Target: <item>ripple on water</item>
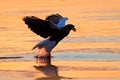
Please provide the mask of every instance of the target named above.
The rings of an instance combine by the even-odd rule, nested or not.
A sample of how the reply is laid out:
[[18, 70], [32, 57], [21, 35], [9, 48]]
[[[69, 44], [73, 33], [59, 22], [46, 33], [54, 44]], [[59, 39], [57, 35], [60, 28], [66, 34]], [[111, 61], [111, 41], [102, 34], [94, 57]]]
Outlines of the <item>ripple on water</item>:
[[82, 52], [61, 52], [53, 54], [54, 57], [53, 60], [120, 60], [120, 54], [106, 53], [99, 53], [95, 52], [97, 53]]
[[[100, 53], [96, 52], [92, 53], [88, 52], [55, 52], [57, 53], [53, 53], [52, 56], [53, 56], [52, 60], [120, 60], [120, 54], [108, 53]], [[10, 58], [6, 59], [3, 59], [2, 57], [1, 61], [3, 61], [8, 60], [6, 61], [15, 60], [13, 61], [18, 60], [16, 61], [21, 60], [28, 61], [35, 60], [34, 56], [36, 55], [34, 54], [27, 54], [23, 55], [20, 55], [18, 56], [18, 54], [17, 57], [20, 57], [20, 58], [12, 58], [13, 57], [16, 57], [16, 56], [13, 56], [11, 58], [11, 56], [9, 56]]]

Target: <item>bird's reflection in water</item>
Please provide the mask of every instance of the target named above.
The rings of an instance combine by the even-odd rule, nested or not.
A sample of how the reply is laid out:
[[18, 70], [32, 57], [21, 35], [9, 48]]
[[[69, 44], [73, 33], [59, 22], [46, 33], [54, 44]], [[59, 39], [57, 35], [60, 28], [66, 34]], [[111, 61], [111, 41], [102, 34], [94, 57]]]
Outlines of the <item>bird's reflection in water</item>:
[[43, 78], [38, 78], [34, 80], [60, 80], [62, 78], [58, 77], [45, 77]]
[[[41, 72], [46, 76], [48, 77], [37, 78], [34, 80], [60, 80], [61, 77], [59, 77], [58, 72], [58, 68], [54, 65], [51, 64], [51, 57], [47, 58], [49, 57], [43, 57], [45, 58], [41, 57], [36, 57], [36, 60], [39, 60], [39, 66], [34, 66], [35, 69]], [[40, 59], [37, 59], [38, 58]]]
[[46, 66], [34, 66], [36, 69], [43, 73], [47, 76], [58, 76], [58, 70], [56, 66], [52, 65], [48, 65]]
[[[72, 79], [72, 78], [62, 77], [58, 75], [58, 68], [54, 65], [51, 64], [51, 58], [47, 58], [47, 60], [45, 60], [45, 58], [44, 59], [45, 61], [44, 62], [42, 61], [42, 63], [38, 63], [41, 64], [41, 65], [38, 66], [34, 66], [35, 69], [43, 73], [45, 76], [47, 76], [47, 77], [36, 78], [35, 80], [61, 80], [61, 79]], [[43, 58], [39, 58], [39, 60], [43, 59]], [[50, 61], [47, 61], [47, 60], [50, 60]], [[42, 65], [42, 64], [44, 64]], [[45, 65], [45, 64], [47, 64]], [[41, 62], [41, 61], [40, 61]]]
[[58, 74], [58, 68], [56, 66], [52, 65], [48, 65], [44, 66], [34, 66], [35, 68], [36, 69], [43, 73], [45, 76], [49, 76], [47, 77], [37, 78], [34, 80], [60, 80], [61, 78]]

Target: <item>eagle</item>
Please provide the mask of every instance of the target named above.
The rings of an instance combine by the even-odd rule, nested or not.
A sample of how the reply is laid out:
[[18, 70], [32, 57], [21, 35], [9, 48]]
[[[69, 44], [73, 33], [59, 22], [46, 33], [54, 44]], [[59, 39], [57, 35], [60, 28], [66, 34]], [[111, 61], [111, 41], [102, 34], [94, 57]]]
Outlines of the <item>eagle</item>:
[[69, 19], [67, 17], [63, 17], [59, 14], [52, 14], [48, 16], [47, 16], [45, 20], [42, 19], [35, 16], [25, 16], [23, 19], [23, 20], [30, 30], [32, 31], [43, 38], [44, 38], [44, 40], [39, 42], [39, 43], [34, 46], [33, 49], [38, 48], [41, 50], [37, 53], [37, 57], [42, 57], [40, 56], [49, 57], [52, 55], [50, 54], [52, 49], [63, 39], [65, 39], [63, 38], [69, 35], [67, 34], [69, 34], [71, 30], [76, 31], [76, 29], [74, 25], [72, 24], [67, 24], [66, 26], [65, 22]]

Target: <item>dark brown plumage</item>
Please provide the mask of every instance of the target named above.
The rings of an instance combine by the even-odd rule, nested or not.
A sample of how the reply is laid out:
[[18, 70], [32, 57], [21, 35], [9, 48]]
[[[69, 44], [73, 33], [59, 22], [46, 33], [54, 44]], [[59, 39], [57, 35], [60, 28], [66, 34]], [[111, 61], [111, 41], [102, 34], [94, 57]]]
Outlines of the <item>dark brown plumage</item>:
[[[38, 52], [36, 54], [36, 62], [39, 64], [40, 63], [44, 65], [45, 61], [47, 64], [47, 60], [49, 61], [48, 64], [51, 64], [50, 58], [51, 56], [51, 51], [59, 42], [60, 41], [63, 39], [65, 39], [63, 38], [69, 35], [67, 34], [69, 34], [71, 30], [76, 31], [75, 27], [73, 26], [75, 25], [69, 24], [65, 25], [65, 20], [66, 22], [67, 18], [65, 18], [58, 14], [53, 14], [49, 16], [44, 20], [34, 16], [28, 16], [23, 18], [23, 20], [30, 30], [44, 38], [48, 38], [40, 42], [33, 47], [33, 49], [38, 48]], [[42, 63], [40, 59], [42, 58]]]
[[24, 20], [22, 21], [26, 22], [24, 23], [28, 25], [28, 28], [30, 28], [30, 30], [37, 34], [38, 35], [39, 35], [44, 38], [50, 37], [49, 38], [50, 40], [54, 40], [58, 42], [59, 41], [63, 39], [63, 38], [69, 34], [70, 30], [74, 30], [75, 31], [74, 25], [70, 24], [67, 25], [61, 29], [60, 29], [56, 27], [53, 28], [50, 24], [51, 24], [49, 21], [43, 20], [34, 16], [28, 16], [22, 19]]
[[26, 16], [28, 17], [24, 17], [23, 20], [25, 23], [26, 24], [29, 26], [27, 27], [31, 29], [30, 30], [37, 34], [38, 35], [39, 35], [44, 38], [46, 38], [52, 35], [53, 33], [54, 35], [54, 31], [58, 30], [56, 26], [56, 28], [52, 28], [49, 23], [51, 22], [47, 21], [46, 21], [38, 18], [34, 16]]
[[[61, 28], [59, 28], [56, 26], [57, 25], [58, 24], [54, 22], [54, 19], [55, 20], [56, 20], [60, 22], [58, 18], [62, 18], [62, 16], [61, 16], [57, 14], [58, 15], [52, 15], [46, 18], [46, 20], [43, 20], [37, 17], [33, 16], [28, 16], [23, 18], [23, 20], [25, 23], [26, 24], [27, 24], [29, 29], [38, 35], [39, 35], [44, 38], [48, 38], [44, 40], [34, 46], [33, 49], [37, 48], [38, 47], [45, 47], [48, 52], [50, 53], [50, 52], [58, 43], [60, 41], [69, 34], [71, 30], [76, 31], [75, 27], [73, 26], [75, 25], [69, 24], [68, 24]], [[53, 22], [54, 23], [51, 23], [52, 20]], [[53, 16], [55, 17], [52, 17]], [[55, 25], [52, 24], [55, 24]]]
[[53, 14], [48, 16], [47, 16], [45, 20], [47, 21], [50, 20], [54, 23], [57, 24], [61, 18], [63, 18], [61, 15], [57, 14]]
[[58, 31], [48, 39], [54, 41], [54, 39], [57, 43], [58, 42], [68, 35], [69, 34], [71, 30], [76, 31], [76, 28], [75, 30], [74, 25], [70, 24], [68, 24], [60, 30]]

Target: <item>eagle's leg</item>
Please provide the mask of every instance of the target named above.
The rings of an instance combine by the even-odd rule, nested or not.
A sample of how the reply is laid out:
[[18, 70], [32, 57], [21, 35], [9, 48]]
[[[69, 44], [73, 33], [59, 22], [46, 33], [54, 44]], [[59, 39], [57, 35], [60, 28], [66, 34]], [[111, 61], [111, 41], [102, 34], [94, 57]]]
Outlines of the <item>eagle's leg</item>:
[[38, 48], [38, 50], [36, 54], [36, 63], [40, 65], [41, 66], [51, 65], [51, 56], [50, 52], [46, 51], [45, 47], [41, 47], [43, 48]]

